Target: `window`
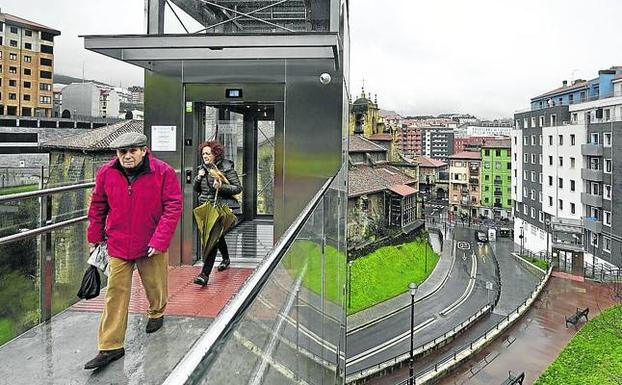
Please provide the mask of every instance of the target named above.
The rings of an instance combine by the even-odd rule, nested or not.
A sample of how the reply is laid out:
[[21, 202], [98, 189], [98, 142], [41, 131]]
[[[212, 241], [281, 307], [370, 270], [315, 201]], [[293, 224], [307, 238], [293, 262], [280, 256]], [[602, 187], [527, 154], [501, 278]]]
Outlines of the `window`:
[[541, 173], [539, 173], [539, 178], [538, 180], [540, 184], [542, 183], [543, 179], [543, 174]]
[[535, 116], [533, 117], [531, 117], [531, 125], [532, 129], [534, 127], [536, 127], [536, 120]]
[[604, 133], [603, 136], [603, 145], [606, 147], [611, 147], [612, 143], [611, 138], [612, 138], [611, 133]]
[[559, 135], [558, 138], [558, 142], [560, 146], [563, 145], [564, 140], [563, 139], [563, 135]]
[[524, 163], [528, 163], [529, 159], [529, 156], [528, 155], [530, 154], [524, 153]]
[[489, 150], [487, 149], [484, 150], [484, 155], [487, 156], [491, 155], [489, 154]]
[[41, 32], [41, 39], [44, 40], [52, 42], [54, 38], [54, 35], [50, 33], [46, 32]]
[[539, 220], [542, 224], [544, 221], [544, 213], [541, 211], [539, 211]]
[[603, 195], [605, 199], [611, 200], [611, 185], [604, 185], [603, 191]]
[[32, 31], [30, 30], [25, 30], [24, 32], [25, 36], [27, 36], [31, 37], [32, 35]]
[[555, 126], [557, 123], [557, 118], [556, 114], [551, 114], [550, 118], [551, 126]]
[[599, 144], [599, 134], [597, 133], [592, 133], [590, 136], [590, 143], [595, 144]]
[[53, 54], [53, 47], [48, 45], [41, 44], [40, 49], [40, 50], [42, 53]]
[[13, 53], [9, 53], [9, 59], [15, 61], [17, 60], [17, 54]]
[[563, 189], [563, 178], [558, 178], [558, 187], [559, 189]]
[[528, 136], [524, 136], [524, 145], [529, 145], [529, 138]]
[[528, 197], [528, 189], [525, 187], [523, 187], [523, 195], [525, 198]]
[[495, 155], [496, 157], [500, 157], [501, 155], [501, 150], [495, 150]]
[[553, 136], [551, 135], [548, 136], [549, 140], [549, 145], [551, 145], [552, 147], [553, 143]]
[[537, 136], [533, 135], [531, 137], [531, 144], [532, 146], [536, 145], [536, 137]]
[[511, 170], [511, 162], [506, 162], [506, 168], [507, 170]]
[[40, 103], [43, 104], [50, 104], [51, 102], [51, 97], [47, 96], [40, 96]]
[[605, 159], [605, 172], [607, 173], [611, 173], [612, 171], [612, 163], [611, 159]]
[[548, 159], [549, 157], [549, 165], [551, 165], [552, 167], [553, 163], [553, 156], [549, 156]]
[[538, 164], [541, 165], [542, 165], [543, 157], [543, 155], [541, 154], [539, 154], [539, 159]]
[[603, 211], [603, 220], [605, 225], [610, 226], [611, 226], [611, 212], [609, 211]]
[[558, 207], [560, 211], [563, 211], [563, 200], [559, 199], [558, 202]]
[[24, 71], [24, 75], [30, 76], [32, 74], [31, 69], [25, 68]]
[[536, 193], [534, 189], [531, 189], [530, 192], [530, 199], [534, 201], [536, 200]]
[[533, 171], [531, 171], [531, 180], [532, 182], [536, 182], [536, 173]]
[[48, 79], [52, 79], [52, 73], [49, 71], [40, 71], [40, 77], [43, 78]]
[[536, 164], [536, 163], [537, 157], [536, 159], [536, 154], [531, 154], [531, 162], [532, 164]]
[[529, 119], [525, 118], [523, 120], [523, 128], [528, 128], [528, 120]]
[[606, 237], [603, 237], [603, 251], [608, 252], [612, 251], [611, 250], [611, 239]]
[[542, 135], [539, 135], [539, 144], [541, 147], [543, 143], [543, 139]]
[[16, 87], [17, 85], [16, 83], [18, 82], [15, 80], [9, 80], [9, 86], [12, 87]]
[[572, 157], [570, 159], [570, 166], [573, 170], [575, 167], [575, 163], [576, 165], [575, 159], [576, 158]]
[[44, 83], [40, 83], [40, 90], [43, 91], [51, 91], [52, 89], [52, 85], [50, 84]]
[[25, 101], [29, 101], [31, 100], [31, 96], [27, 94], [24, 94], [23, 100]]
[[576, 210], [576, 206], [575, 203], [571, 203], [570, 206], [570, 208], [571, 214], [575, 214]]
[[559, 159], [559, 166], [562, 167], [563, 165], [563, 157], [560, 156]]
[[9, 99], [12, 100], [16, 100], [17, 98], [15, 93], [9, 93]]
[[542, 203], [542, 200], [543, 196], [542, 191], [539, 191], [538, 194], [538, 202], [541, 203]]
[[518, 137], [514, 136], [514, 144], [517, 145], [517, 138]]
[[607, 121], [611, 120], [611, 110], [609, 109], [605, 109], [604, 112], [605, 113], [604, 116], [605, 121]]
[[40, 58], [40, 65], [48, 66], [52, 66], [52, 60], [47, 58]]
[[536, 212], [535, 208], [532, 207], [530, 210], [531, 212], [531, 217], [535, 219], [536, 217]]
[[578, 120], [578, 115], [577, 113], [573, 113], [571, 117], [571, 119], [573, 122], [577, 122]]
[[553, 200], [552, 196], [548, 196], [549, 204], [550, 207], [554, 206], [553, 205]]
[[9, 42], [11, 47], [17, 47], [17, 41], [15, 40], [10, 40], [10, 42]]
[[544, 121], [545, 117], [543, 116], [539, 116], [539, 127], [543, 127], [544, 125]]
[[553, 186], [553, 178], [552, 176], [548, 176], [548, 184], [549, 186]]
[[10, 32], [14, 34], [17, 34], [18, 32], [18, 28], [13, 26], [10, 26]]
[[30, 56], [25, 55], [24, 58], [24, 62], [29, 63], [31, 63], [32, 59], [32, 57]]
[[524, 215], [527, 215], [528, 213], [528, 209], [529, 209], [527, 205], [525, 204], [523, 204], [523, 211]]
[[575, 180], [570, 180], [570, 189], [573, 193], [575, 191], [576, 185]]
[[32, 50], [32, 43], [24, 43], [24, 48], [30, 50]]

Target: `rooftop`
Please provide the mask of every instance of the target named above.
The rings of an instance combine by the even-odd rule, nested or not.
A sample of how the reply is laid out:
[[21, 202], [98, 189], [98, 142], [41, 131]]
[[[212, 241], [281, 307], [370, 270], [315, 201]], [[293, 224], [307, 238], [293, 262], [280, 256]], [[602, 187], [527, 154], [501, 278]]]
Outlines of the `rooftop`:
[[507, 138], [509, 139], [489, 139], [483, 140], [482, 145], [483, 148], [511, 148], [511, 139]]
[[466, 159], [481, 160], [481, 156], [479, 152], [469, 151], [463, 151], [456, 154], [449, 156], [450, 159]]
[[5, 13], [2, 13], [1, 16], [4, 16], [6, 23], [15, 25], [20, 26], [30, 27], [34, 29], [39, 30], [50, 33], [54, 35], [60, 35], [61, 33], [60, 31], [46, 26], [17, 16]]
[[414, 158], [416, 162], [419, 163], [420, 167], [437, 168], [442, 167], [448, 165], [445, 162], [425, 156], [418, 156]]
[[46, 141], [40, 145], [44, 148], [69, 150], [88, 151], [104, 151], [109, 150], [110, 143], [119, 136], [128, 132], [143, 132], [143, 121], [134, 120], [120, 122], [115, 124], [92, 130], [85, 130], [77, 135], [67, 136]]
[[390, 133], [377, 133], [379, 134], [374, 134], [369, 137], [370, 140], [375, 141], [392, 141], [393, 139]]
[[351, 168], [348, 175], [349, 185], [349, 190], [348, 197], [355, 197], [365, 194], [377, 192], [389, 189], [394, 185], [406, 185], [416, 183], [416, 180], [401, 172], [398, 168], [391, 166], [378, 166], [374, 167], [365, 165], [359, 165]]
[[360, 135], [351, 135], [349, 138], [349, 146], [348, 148], [349, 152], [386, 152], [387, 150], [383, 147], [367, 139]]

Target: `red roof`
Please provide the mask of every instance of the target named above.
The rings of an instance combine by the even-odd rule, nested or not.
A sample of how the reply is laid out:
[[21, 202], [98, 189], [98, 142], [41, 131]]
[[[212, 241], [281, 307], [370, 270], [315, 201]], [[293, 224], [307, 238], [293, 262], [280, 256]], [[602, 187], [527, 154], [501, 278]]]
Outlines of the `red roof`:
[[535, 97], [530, 99], [532, 100], [548, 96], [554, 95], [560, 92], [569, 90], [573, 90], [577, 89], [586, 88], [588, 83], [587, 81], [581, 81], [571, 86], [561, 87], [558, 88]]
[[479, 152], [469, 151], [462, 151], [462, 152], [452, 155], [448, 158], [453, 159], [472, 159], [481, 160], [481, 155]]
[[378, 134], [374, 134], [369, 137], [369, 140], [376, 141], [392, 141], [392, 137], [391, 134], [387, 133], [380, 133]]
[[417, 190], [407, 185], [400, 184], [396, 184], [389, 187], [389, 190], [398, 194], [404, 197], [417, 193]]
[[20, 24], [26, 26], [32, 27], [33, 29], [42, 30], [49, 32], [55, 35], [60, 35], [61, 33], [60, 31], [46, 26], [35, 22], [30, 21], [14, 15], [4, 13], [5, 21], [9, 23]]
[[437, 168], [442, 167], [447, 165], [448, 164], [444, 162], [439, 160], [424, 156], [416, 156], [415, 159], [416, 162], [419, 163], [420, 167]]
[[493, 140], [488, 139], [483, 141], [482, 146], [484, 148], [511, 148], [511, 139], [507, 138], [509, 139], [491, 139]]

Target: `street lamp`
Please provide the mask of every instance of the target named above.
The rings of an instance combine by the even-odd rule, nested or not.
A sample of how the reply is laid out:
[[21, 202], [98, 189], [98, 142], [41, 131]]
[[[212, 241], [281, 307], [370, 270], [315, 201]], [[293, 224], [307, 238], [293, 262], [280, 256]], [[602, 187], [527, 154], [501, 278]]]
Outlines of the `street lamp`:
[[351, 306], [351, 274], [353, 261], [349, 261], [348, 264], [348, 275], [347, 279], [348, 287], [348, 300], [347, 298], [348, 304], [347, 302], [348, 310]]
[[413, 282], [409, 284], [409, 286], [411, 297], [411, 316], [410, 339], [410, 351], [409, 374], [409, 385], [414, 385], [414, 305], [415, 301], [414, 301], [417, 289], [417, 285]]
[[549, 235], [551, 223], [550, 219], [547, 218], [545, 222], [546, 232], [546, 258], [548, 264], [549, 262]]
[[520, 233], [519, 237], [521, 244], [520, 252], [520, 256], [523, 257], [524, 239], [524, 227], [522, 226], [520, 226]]

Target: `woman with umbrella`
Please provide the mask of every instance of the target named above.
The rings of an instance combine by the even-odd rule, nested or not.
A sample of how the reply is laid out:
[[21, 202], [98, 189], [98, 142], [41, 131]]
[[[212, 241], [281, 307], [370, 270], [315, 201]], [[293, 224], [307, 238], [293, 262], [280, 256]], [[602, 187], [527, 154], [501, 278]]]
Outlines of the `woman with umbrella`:
[[[228, 268], [230, 262], [228, 250], [224, 235], [225, 231], [235, 222], [235, 218], [232, 214], [241, 214], [241, 210], [237, 195], [242, 192], [242, 187], [237, 173], [234, 168], [234, 162], [224, 158], [224, 148], [218, 141], [209, 141], [200, 145], [199, 149], [203, 162], [199, 168], [197, 176], [194, 182], [194, 190], [199, 193], [199, 208], [195, 209], [195, 216], [197, 220], [218, 228], [220, 232], [200, 226], [200, 232], [203, 228], [202, 254], [204, 263], [201, 273], [195, 278], [194, 283], [203, 286], [207, 286], [209, 275], [215, 262], [217, 250], [221, 252], [222, 259], [217, 271], [222, 271]], [[197, 210], [204, 206], [208, 210], [225, 208], [226, 213], [234, 219], [226, 221], [223, 229], [222, 220], [218, 220], [218, 225], [214, 225], [215, 220], [208, 218], [209, 214], [197, 214]], [[207, 240], [211, 236], [219, 239]]]

